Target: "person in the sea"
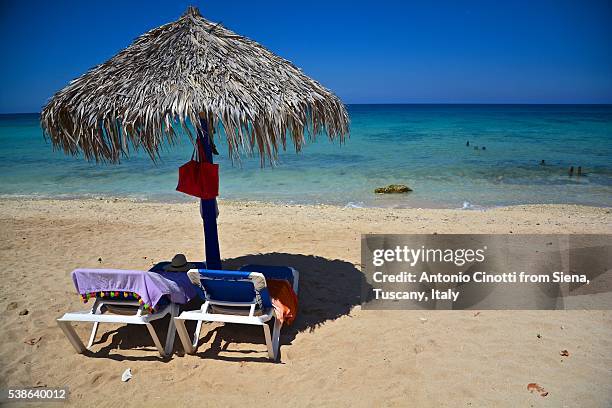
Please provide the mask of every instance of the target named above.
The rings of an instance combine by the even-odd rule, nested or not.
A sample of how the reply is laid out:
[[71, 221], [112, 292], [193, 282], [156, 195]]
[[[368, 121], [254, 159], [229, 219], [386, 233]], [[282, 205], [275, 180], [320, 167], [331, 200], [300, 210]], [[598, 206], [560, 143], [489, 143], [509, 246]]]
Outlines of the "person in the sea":
[[466, 143], [466, 147], [467, 145], [469, 148], [470, 144], [469, 139]]
[[570, 177], [573, 176], [574, 172], [574, 168], [572, 165], [569, 169], [569, 173], [568, 173]]
[[545, 166], [546, 164], [544, 159], [542, 159], [540, 163], [541, 166]]
[[486, 150], [486, 146], [484, 146], [483, 145], [482, 150]]

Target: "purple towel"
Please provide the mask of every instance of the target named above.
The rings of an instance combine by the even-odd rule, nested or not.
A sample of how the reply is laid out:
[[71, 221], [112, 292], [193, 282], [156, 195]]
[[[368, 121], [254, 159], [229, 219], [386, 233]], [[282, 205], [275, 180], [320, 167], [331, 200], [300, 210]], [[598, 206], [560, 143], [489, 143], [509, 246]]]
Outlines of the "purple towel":
[[107, 269], [77, 269], [72, 272], [72, 278], [77, 292], [83, 295], [94, 292], [114, 291], [123, 292], [132, 292], [138, 294], [142, 299], [144, 303], [155, 309], [161, 299], [164, 295], [168, 295], [171, 302], [182, 304], [186, 303], [195, 296], [195, 292], [191, 284], [187, 287], [173, 280], [167, 279], [158, 273], [135, 270]]

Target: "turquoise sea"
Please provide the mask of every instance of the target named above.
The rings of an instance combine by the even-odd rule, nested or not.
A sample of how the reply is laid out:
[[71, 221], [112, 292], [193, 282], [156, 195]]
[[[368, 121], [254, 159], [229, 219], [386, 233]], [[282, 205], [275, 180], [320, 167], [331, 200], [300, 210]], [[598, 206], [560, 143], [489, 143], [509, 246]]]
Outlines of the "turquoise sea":
[[[440, 207], [475, 209], [504, 205], [534, 203], [571, 203], [612, 207], [612, 105], [348, 105], [352, 125], [350, 137], [345, 144], [331, 143], [322, 136], [297, 155], [290, 145], [276, 167], [260, 169], [259, 158], [243, 158], [240, 165], [231, 163], [227, 158], [224, 142], [217, 142], [221, 156], [217, 158], [221, 170], [220, 197], [226, 199], [241, 199], [291, 203], [324, 203], [345, 206]], [[180, 145], [163, 150], [160, 163], [153, 164], [143, 152], [117, 165], [89, 163], [54, 150], [43, 138], [37, 114], [0, 115], [0, 196], [17, 196], [71, 198], [78, 197], [126, 197], [140, 200], [184, 201], [193, 199], [176, 192], [177, 167], [190, 159], [192, 148], [186, 136]], [[408, 184], [415, 191], [402, 196], [383, 196], [372, 193], [376, 187], [393, 183]], [[584, 176], [568, 176], [569, 166], [581, 166]]]

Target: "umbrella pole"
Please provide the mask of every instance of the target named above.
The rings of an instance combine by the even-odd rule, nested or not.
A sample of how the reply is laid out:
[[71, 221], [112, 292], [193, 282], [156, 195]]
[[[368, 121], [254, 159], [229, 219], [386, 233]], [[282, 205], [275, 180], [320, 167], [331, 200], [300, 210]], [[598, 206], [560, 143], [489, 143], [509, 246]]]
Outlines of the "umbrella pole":
[[[207, 269], [222, 270], [218, 237], [217, 220], [217, 204], [216, 197], [212, 199], [200, 199], [200, 211], [203, 221], [205, 245], [205, 252]], [[198, 131], [198, 140], [202, 147], [206, 156], [207, 161], [212, 164], [213, 162], [213, 155], [209, 137], [208, 136], [208, 127], [205, 119], [200, 119], [202, 131]]]

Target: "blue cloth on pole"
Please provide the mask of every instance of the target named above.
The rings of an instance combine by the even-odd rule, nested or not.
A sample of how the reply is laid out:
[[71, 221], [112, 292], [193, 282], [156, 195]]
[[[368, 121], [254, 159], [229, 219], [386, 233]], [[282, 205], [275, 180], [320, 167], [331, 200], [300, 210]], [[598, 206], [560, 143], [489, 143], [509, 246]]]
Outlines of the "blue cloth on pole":
[[[217, 219], [217, 208], [216, 199], [210, 199], [206, 200], [202, 199], [200, 208], [204, 226], [205, 250], [207, 264], [210, 269], [222, 269], [218, 236]], [[198, 130], [198, 136], [197, 143], [203, 148], [207, 162], [213, 163], [213, 158], [207, 123], [204, 119], [200, 119], [201, 130]]]

